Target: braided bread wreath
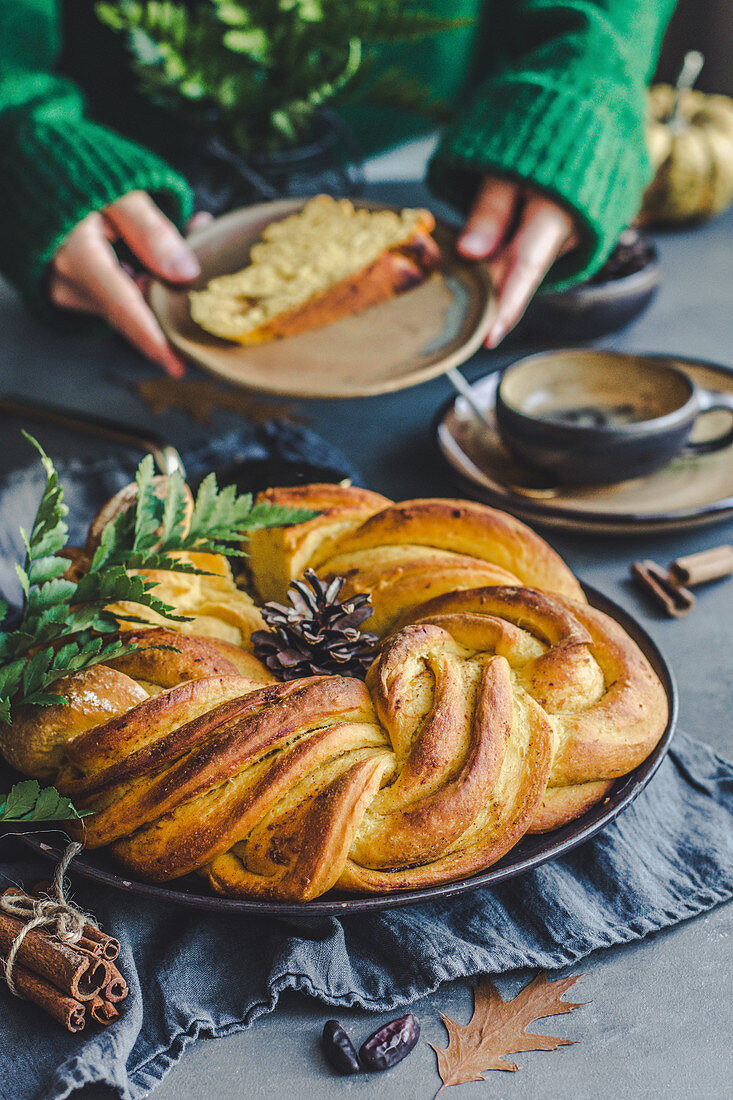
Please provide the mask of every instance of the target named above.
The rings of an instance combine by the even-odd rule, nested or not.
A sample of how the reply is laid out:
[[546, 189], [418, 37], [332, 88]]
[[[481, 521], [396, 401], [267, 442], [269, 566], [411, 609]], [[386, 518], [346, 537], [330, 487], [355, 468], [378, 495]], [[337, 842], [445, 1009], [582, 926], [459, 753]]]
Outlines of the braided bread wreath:
[[396, 891], [447, 882], [482, 871], [512, 848], [525, 833], [552, 830], [581, 814], [605, 796], [614, 781], [644, 760], [664, 732], [668, 712], [665, 692], [644, 656], [616, 622], [587, 604], [577, 580], [544, 540], [507, 514], [465, 501], [419, 500], [398, 504], [363, 489], [318, 485], [267, 491], [265, 499], [319, 510], [310, 522], [254, 533], [249, 549], [253, 586], [260, 599], [284, 599], [289, 579], [311, 566], [320, 576], [345, 575], [347, 591], [371, 591], [381, 648], [364, 682], [334, 674], [277, 683], [252, 654], [249, 635], [263, 623], [252, 598], [235, 587], [224, 558], [202, 561], [215, 575], [159, 574], [161, 596], [194, 617], [179, 635], [157, 625], [127, 633], [128, 640], [175, 641], [177, 651], [146, 648], [67, 678], [56, 686], [69, 703], [20, 714], [0, 745], [9, 762], [24, 772], [50, 779], [79, 806], [96, 811], [84, 821], [84, 843], [91, 848], [105, 845], [135, 876], [159, 883], [197, 870], [220, 895], [287, 901], [314, 899], [333, 887], [359, 893]]

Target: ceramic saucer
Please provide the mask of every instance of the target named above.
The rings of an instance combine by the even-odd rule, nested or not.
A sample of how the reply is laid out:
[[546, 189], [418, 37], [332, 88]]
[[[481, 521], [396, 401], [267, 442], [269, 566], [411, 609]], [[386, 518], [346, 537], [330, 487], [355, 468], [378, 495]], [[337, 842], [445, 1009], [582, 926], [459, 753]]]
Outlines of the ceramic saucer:
[[[495, 422], [494, 410], [499, 374], [494, 372], [471, 385], [474, 403], [486, 418], [486, 425], [480, 421], [463, 396], [451, 401], [438, 418], [436, 433], [438, 447], [466, 493], [529, 521], [575, 530], [614, 534], [650, 533], [713, 522], [733, 516], [733, 445], [711, 454], [682, 454], [652, 475], [605, 486], [568, 486], [553, 484], [552, 479], [516, 461], [502, 445]], [[733, 371], [714, 364], [669, 356], [658, 356], [708, 389], [733, 394]], [[729, 415], [716, 410], [700, 418], [695, 429], [695, 441], [719, 435], [729, 424]]]

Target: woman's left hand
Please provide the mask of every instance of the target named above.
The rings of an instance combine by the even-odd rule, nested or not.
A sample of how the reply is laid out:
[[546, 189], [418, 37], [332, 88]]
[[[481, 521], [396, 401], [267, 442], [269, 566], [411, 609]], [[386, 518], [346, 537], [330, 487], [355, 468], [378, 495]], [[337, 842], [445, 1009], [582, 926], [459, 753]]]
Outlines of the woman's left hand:
[[482, 182], [458, 243], [459, 252], [468, 259], [487, 261], [498, 298], [498, 308], [485, 342], [487, 347], [494, 349], [521, 318], [535, 291], [556, 259], [580, 243], [577, 228], [570, 213], [526, 184], [487, 175]]

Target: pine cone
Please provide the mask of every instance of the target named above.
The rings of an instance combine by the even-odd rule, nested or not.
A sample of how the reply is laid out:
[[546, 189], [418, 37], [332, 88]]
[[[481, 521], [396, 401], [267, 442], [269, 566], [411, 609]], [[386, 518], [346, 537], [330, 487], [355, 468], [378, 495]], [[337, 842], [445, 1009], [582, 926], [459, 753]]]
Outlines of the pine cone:
[[269, 629], [256, 631], [252, 636], [256, 656], [280, 679], [287, 680], [316, 675], [343, 675], [363, 679], [375, 655], [376, 634], [360, 631], [358, 626], [373, 614], [370, 593], [359, 593], [342, 602], [338, 598], [344, 583], [344, 577], [337, 577], [329, 582], [321, 581], [310, 568], [304, 574], [306, 582], [297, 579], [291, 582], [288, 594], [292, 607], [274, 603], [266, 603], [261, 610]]

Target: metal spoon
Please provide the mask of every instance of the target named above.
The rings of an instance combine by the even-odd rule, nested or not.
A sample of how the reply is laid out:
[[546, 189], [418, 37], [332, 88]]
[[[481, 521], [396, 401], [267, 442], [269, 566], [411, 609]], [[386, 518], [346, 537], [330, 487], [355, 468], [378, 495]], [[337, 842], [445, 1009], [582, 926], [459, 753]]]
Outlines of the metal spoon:
[[185, 479], [185, 469], [179, 452], [155, 433], [142, 431], [108, 419], [13, 395], [0, 396], [0, 414], [26, 418], [126, 445], [152, 454], [160, 473], [169, 475], [178, 470]]
[[493, 434], [494, 426], [484, 411], [477, 402], [471, 386], [467, 380], [457, 368], [451, 368], [444, 373], [446, 377], [460, 395], [464, 397], [470, 409], [481, 424], [489, 429]]

